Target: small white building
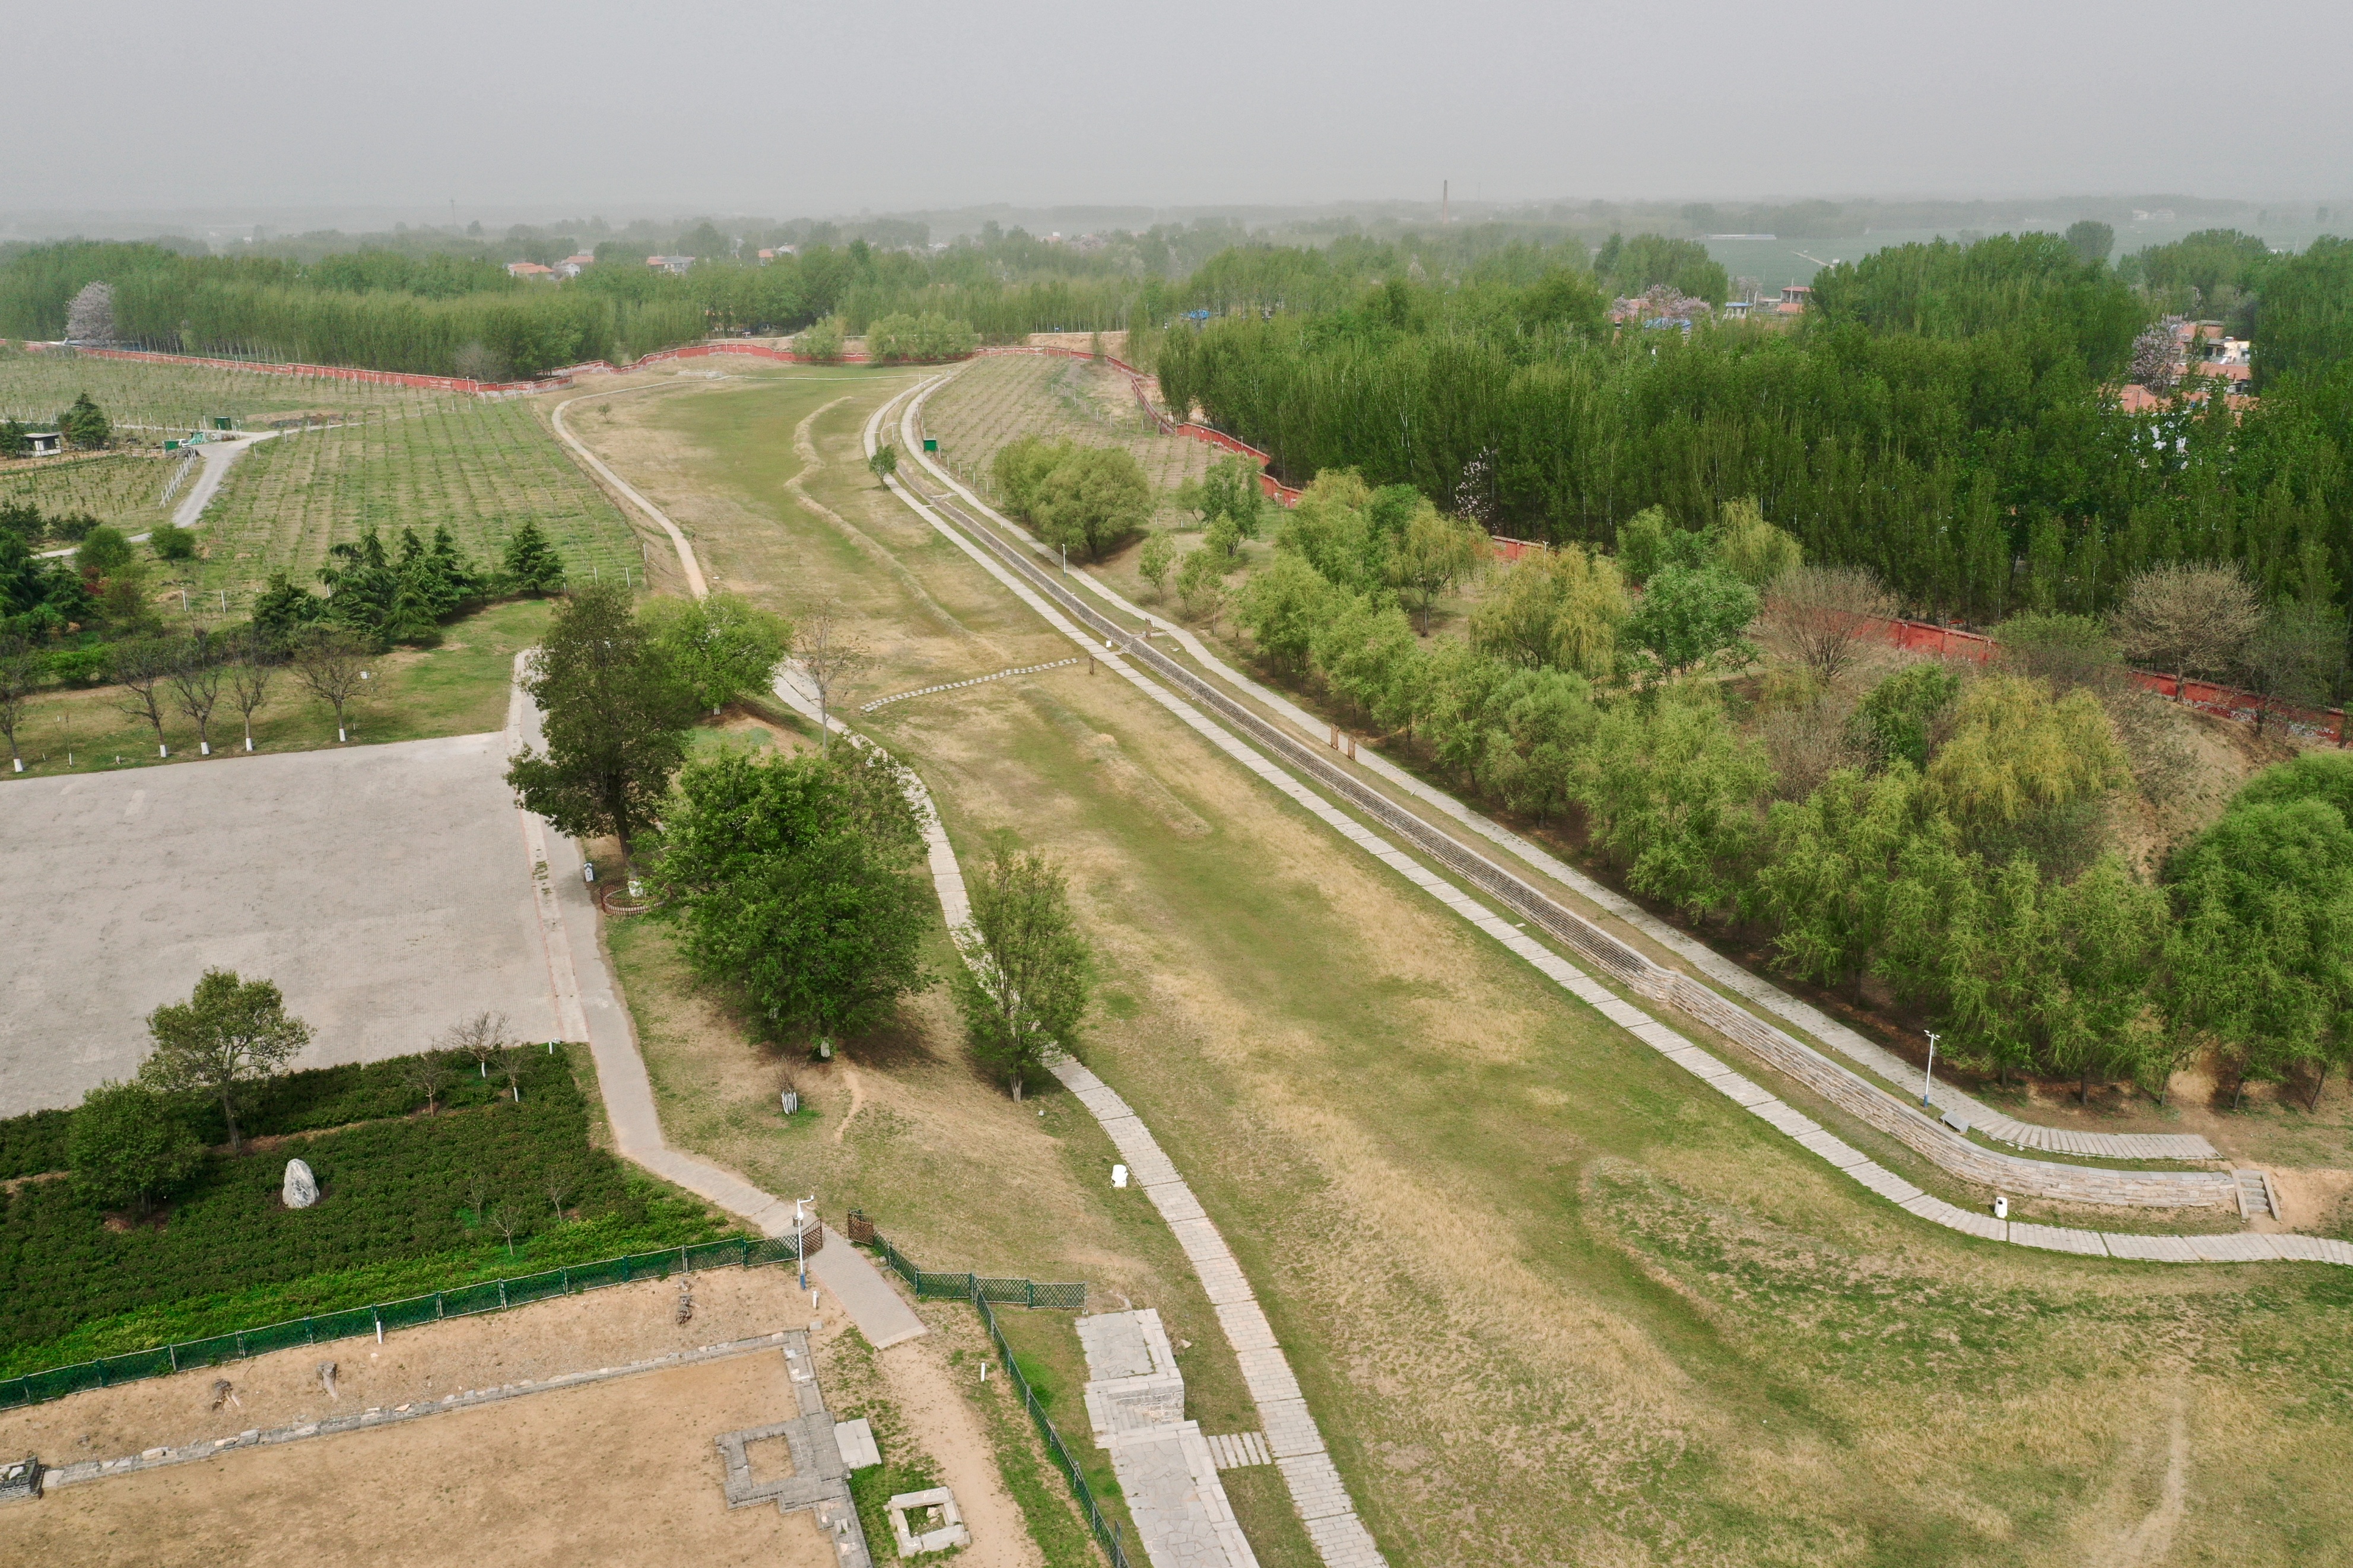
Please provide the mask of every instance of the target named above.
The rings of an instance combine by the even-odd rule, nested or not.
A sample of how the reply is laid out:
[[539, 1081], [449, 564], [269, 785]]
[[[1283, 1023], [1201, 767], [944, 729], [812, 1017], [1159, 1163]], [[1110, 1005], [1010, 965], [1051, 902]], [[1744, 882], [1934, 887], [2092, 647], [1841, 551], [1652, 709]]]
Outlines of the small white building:
[[59, 432], [26, 432], [24, 436], [26, 455], [34, 457], [59, 456], [63, 449], [63, 437]]

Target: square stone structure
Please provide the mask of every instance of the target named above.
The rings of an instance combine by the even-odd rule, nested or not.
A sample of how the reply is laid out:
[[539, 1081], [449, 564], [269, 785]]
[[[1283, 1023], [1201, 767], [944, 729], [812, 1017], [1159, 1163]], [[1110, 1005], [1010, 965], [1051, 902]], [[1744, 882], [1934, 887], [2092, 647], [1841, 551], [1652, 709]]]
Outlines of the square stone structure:
[[[793, 1386], [798, 1415], [782, 1421], [719, 1436], [715, 1440], [723, 1464], [723, 1487], [730, 1509], [770, 1502], [786, 1513], [807, 1508], [834, 1543], [839, 1568], [873, 1568], [872, 1559], [847, 1480], [850, 1469], [834, 1435], [850, 1424], [837, 1424], [824, 1405], [806, 1331], [788, 1331], [784, 1336], [783, 1351]], [[781, 1437], [789, 1447], [791, 1474], [763, 1482], [754, 1479], [746, 1450], [754, 1443]], [[867, 1429], [867, 1444], [872, 1446], [871, 1428], [862, 1418], [853, 1425]], [[905, 1539], [903, 1524], [895, 1513], [892, 1520]]]
[[[892, 1496], [885, 1506], [892, 1526], [898, 1554], [902, 1559], [971, 1544], [971, 1538], [949, 1488], [943, 1487]], [[940, 1527], [919, 1535], [913, 1532], [908, 1517], [911, 1512], [935, 1507], [942, 1510], [943, 1521]]]
[[1144, 1309], [1081, 1317], [1076, 1324], [1090, 1374], [1083, 1394], [1097, 1444], [1108, 1452], [1145, 1552], [1154, 1568], [1258, 1568], [1219, 1479], [1217, 1455], [1197, 1422], [1184, 1416], [1184, 1386], [1175, 1353], [1155, 1309]]
[[0, 1116], [72, 1104], [100, 1081], [131, 1077], [150, 1047], [143, 1019], [158, 1004], [185, 999], [206, 966], [276, 981], [314, 1038], [297, 1068], [379, 1059], [418, 1051], [451, 1024], [482, 1011], [503, 1012], [522, 1040], [560, 1038], [521, 815], [502, 781], [510, 741], [498, 733], [271, 755], [232, 754], [111, 772], [0, 782]]

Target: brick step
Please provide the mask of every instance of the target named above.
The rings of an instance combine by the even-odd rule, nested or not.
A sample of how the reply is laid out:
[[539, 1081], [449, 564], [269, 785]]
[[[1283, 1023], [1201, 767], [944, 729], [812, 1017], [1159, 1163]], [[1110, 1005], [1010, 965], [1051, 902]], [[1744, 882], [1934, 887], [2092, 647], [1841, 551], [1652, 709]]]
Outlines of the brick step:
[[1222, 1470], [1272, 1463], [1272, 1458], [1262, 1435], [1254, 1431], [1237, 1434], [1207, 1436], [1207, 1439], [1217, 1468]]

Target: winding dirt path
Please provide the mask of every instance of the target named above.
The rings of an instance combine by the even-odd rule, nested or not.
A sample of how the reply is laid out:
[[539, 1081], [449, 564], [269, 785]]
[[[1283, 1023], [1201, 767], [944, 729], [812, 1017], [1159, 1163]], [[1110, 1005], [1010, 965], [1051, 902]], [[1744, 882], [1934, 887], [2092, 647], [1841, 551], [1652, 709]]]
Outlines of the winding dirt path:
[[708, 597], [709, 586], [686, 534], [658, 508], [599, 458], [566, 426], [565, 415], [575, 403], [662, 388], [675, 383], [658, 383], [571, 396], [554, 405], [550, 421], [554, 433], [604, 481], [630, 502], [671, 539], [693, 598]]
[[944, 626], [959, 635], [990, 646], [940, 603], [898, 559], [894, 553], [809, 493], [802, 479], [828, 467], [815, 445], [811, 428], [818, 418], [851, 399], [854, 395], [846, 394], [817, 408], [797, 425], [794, 437], [796, 452], [802, 461], [802, 469], [785, 483], [786, 491], [810, 512], [826, 520], [865, 553], [888, 567], [901, 583]]
[[843, 1142], [848, 1128], [862, 1109], [864, 1102], [860, 1082], [855, 1068], [845, 1059], [840, 1064], [849, 1093], [850, 1102], [849, 1108], [832, 1133], [832, 1141], [838, 1145]]

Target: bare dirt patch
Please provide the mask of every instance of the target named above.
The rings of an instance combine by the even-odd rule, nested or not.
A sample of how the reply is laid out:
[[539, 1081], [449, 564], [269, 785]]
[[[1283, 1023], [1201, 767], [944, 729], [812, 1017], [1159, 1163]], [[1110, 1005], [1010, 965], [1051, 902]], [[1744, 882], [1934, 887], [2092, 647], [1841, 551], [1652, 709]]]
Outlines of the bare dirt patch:
[[[268, 1429], [567, 1373], [624, 1364], [806, 1324], [808, 1303], [787, 1271], [774, 1269], [717, 1269], [691, 1275], [696, 1310], [689, 1324], [676, 1323], [677, 1282], [645, 1281], [390, 1333], [380, 1347], [370, 1339], [344, 1340], [80, 1394], [0, 1414], [0, 1453], [37, 1452], [50, 1465], [134, 1455], [148, 1447], [203, 1442], [249, 1428]], [[213, 1384], [224, 1377], [231, 1382], [239, 1404], [213, 1411]], [[320, 1363], [338, 1363], [337, 1398], [330, 1398], [317, 1377]]]
[[693, 1568], [733, 1563], [826, 1568], [836, 1556], [811, 1513], [781, 1514], [773, 1506], [728, 1510], [714, 1438], [723, 1432], [777, 1420], [795, 1402], [782, 1354], [765, 1352], [521, 1397], [386, 1427], [227, 1453], [216, 1458], [78, 1485], [0, 1513], [0, 1554], [20, 1563], [48, 1561], [79, 1564], [443, 1564], [459, 1558], [520, 1564], [609, 1563]]

